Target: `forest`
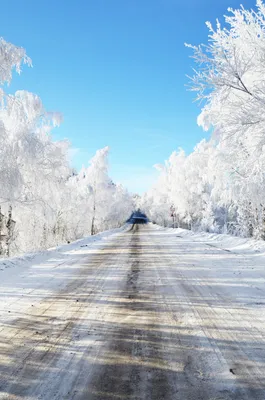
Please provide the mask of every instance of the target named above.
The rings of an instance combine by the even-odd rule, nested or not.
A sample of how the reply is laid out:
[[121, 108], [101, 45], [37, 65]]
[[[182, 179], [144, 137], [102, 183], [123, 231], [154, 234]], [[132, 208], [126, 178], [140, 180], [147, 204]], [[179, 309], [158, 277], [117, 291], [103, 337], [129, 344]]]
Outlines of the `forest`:
[[248, 10], [243, 7], [235, 10], [229, 9], [229, 15], [225, 17], [225, 24], [223, 28], [218, 20], [215, 28], [208, 21], [209, 39], [207, 44], [197, 46], [185, 44], [192, 52], [192, 56], [197, 66], [193, 76], [189, 77], [189, 89], [195, 92], [201, 111], [197, 120], [198, 125], [210, 133], [210, 139], [199, 142], [191, 154], [187, 154], [181, 149], [174, 151], [165, 163], [156, 167], [160, 172], [157, 182], [141, 199], [141, 208], [145, 210], [151, 220], [166, 226], [178, 226], [191, 229], [265, 239], [265, 131], [264, 127], [265, 101], [265, 7], [262, 1], [258, 0], [255, 10]]
[[13, 69], [20, 74], [23, 64], [31, 67], [31, 61], [24, 50], [0, 38], [0, 83], [2, 87], [0, 91], [0, 206], [0, 255], [5, 257], [31, 251], [46, 249], [60, 244], [70, 242], [82, 237], [122, 225], [132, 210], [132, 198], [124, 187], [113, 182], [108, 174], [108, 147], [98, 150], [89, 163], [78, 172], [72, 168], [69, 158], [70, 143], [66, 140], [54, 141], [52, 135], [53, 131], [63, 120], [59, 113], [46, 111], [41, 99], [36, 95], [23, 90], [17, 92], [13, 95], [6, 93], [3, 88], [5, 83], [11, 83]]
[[38, 95], [22, 90], [10, 95], [3, 88], [12, 81], [12, 72], [20, 73], [23, 65], [31, 68], [31, 61], [24, 49], [0, 39], [0, 141], [0, 256], [6, 256], [44, 249], [108, 229], [121, 226], [136, 206], [146, 213], [150, 220], [161, 225], [265, 239], [265, 135], [264, 131], [265, 95], [265, 7], [262, 1], [258, 0], [255, 10], [239, 9], [230, 9], [223, 27], [217, 19], [216, 27], [208, 22], [208, 44], [196, 45], [185, 44], [196, 65], [193, 76], [189, 77], [189, 89], [194, 92], [201, 110], [196, 123], [207, 133], [207, 138], [196, 145], [192, 153], [186, 154], [181, 148], [173, 152], [165, 163], [156, 165], [159, 175], [157, 182], [145, 193], [137, 198], [121, 185], [113, 182], [108, 173], [108, 147], [98, 150], [89, 163], [78, 172], [72, 167], [69, 157], [70, 143], [66, 140], [54, 141], [53, 131], [63, 120], [59, 113], [47, 111]]

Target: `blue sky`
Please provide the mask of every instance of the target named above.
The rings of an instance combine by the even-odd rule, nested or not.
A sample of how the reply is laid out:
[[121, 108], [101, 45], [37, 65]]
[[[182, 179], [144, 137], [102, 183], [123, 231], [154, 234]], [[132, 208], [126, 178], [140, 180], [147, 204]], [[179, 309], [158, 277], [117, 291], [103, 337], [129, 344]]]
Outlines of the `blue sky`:
[[242, 2], [247, 9], [254, 6], [255, 0], [192, 0], [188, 1], [170, 0], [28, 0], [10, 0], [1, 3], [1, 26], [0, 35], [9, 41], [26, 49], [33, 62], [33, 68], [23, 68], [22, 76], [15, 76], [8, 90], [26, 89], [38, 94], [42, 99], [47, 110], [63, 112], [64, 120], [62, 126], [54, 131], [55, 139], [68, 138], [76, 150], [72, 162], [76, 168], [86, 165], [97, 149], [109, 145], [111, 149], [110, 161], [112, 178], [124, 184], [132, 191], [142, 192], [150, 187], [156, 176], [153, 164], [163, 162], [173, 150], [182, 147], [187, 152], [191, 152], [196, 143], [206, 135], [195, 123], [200, 108], [193, 101], [194, 93], [188, 92], [185, 85], [189, 82], [185, 75], [192, 73], [191, 51], [184, 47], [184, 42], [195, 44], [206, 43], [208, 32], [204, 21], [214, 22], [217, 17], [221, 19], [228, 7], [237, 8]]

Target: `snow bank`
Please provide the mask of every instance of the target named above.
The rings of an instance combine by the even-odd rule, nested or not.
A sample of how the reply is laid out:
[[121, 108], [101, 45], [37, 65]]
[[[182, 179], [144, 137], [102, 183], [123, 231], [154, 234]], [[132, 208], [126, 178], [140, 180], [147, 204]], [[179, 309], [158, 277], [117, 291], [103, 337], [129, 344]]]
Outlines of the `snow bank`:
[[124, 225], [123, 227], [103, 232], [97, 235], [87, 237], [69, 244], [54, 248], [41, 252], [30, 254], [25, 254], [24, 256], [0, 260], [0, 296], [1, 300], [0, 315], [0, 325], [11, 326], [19, 318], [27, 319], [27, 311], [29, 307], [41, 306], [41, 302], [46, 298], [52, 298], [55, 292], [64, 290], [71, 281], [80, 275], [80, 271], [87, 263], [91, 257], [106, 246], [108, 240], [113, 238], [120, 233], [129, 229], [128, 225]]
[[[59, 263], [65, 262], [69, 260], [75, 259], [79, 252], [80, 248], [85, 247], [91, 246], [93, 244], [111, 236], [119, 233], [128, 229], [128, 224], [126, 224], [120, 228], [118, 228], [102, 232], [98, 234], [80, 239], [71, 243], [48, 249], [47, 250], [33, 253], [27, 253], [21, 256], [9, 258], [0, 259], [0, 272], [8, 270], [10, 274], [10, 268], [24, 268], [33, 266], [39, 264], [43, 263], [50, 259], [53, 260], [54, 267]], [[1, 279], [3, 276], [1, 273]]]
[[167, 232], [175, 232], [177, 236], [178, 236], [184, 239], [192, 239], [193, 241], [206, 243], [220, 249], [235, 253], [239, 253], [256, 254], [256, 253], [265, 255], [265, 241], [248, 238], [237, 237], [230, 235], [225, 234], [209, 233], [201, 231], [202, 232], [195, 232], [188, 230], [180, 228], [164, 228], [160, 226], [154, 224], [155, 229], [164, 230]]

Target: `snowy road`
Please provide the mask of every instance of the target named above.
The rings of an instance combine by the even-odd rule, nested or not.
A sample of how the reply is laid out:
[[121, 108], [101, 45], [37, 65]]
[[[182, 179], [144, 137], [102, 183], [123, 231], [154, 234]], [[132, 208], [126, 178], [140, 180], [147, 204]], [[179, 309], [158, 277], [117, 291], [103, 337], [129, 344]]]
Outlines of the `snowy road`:
[[62, 262], [54, 265], [52, 259], [33, 269], [27, 269], [11, 279], [9, 274], [1, 275], [0, 340], [0, 399], [40, 399], [44, 400], [59, 399], [101, 400], [116, 399], [154, 400], [169, 399], [184, 400], [265, 399], [265, 259], [262, 255], [240, 253], [220, 249], [215, 242], [199, 241], [171, 230], [157, 229], [151, 225], [140, 225], [130, 231], [118, 233], [92, 245], [80, 245], [71, 262]]

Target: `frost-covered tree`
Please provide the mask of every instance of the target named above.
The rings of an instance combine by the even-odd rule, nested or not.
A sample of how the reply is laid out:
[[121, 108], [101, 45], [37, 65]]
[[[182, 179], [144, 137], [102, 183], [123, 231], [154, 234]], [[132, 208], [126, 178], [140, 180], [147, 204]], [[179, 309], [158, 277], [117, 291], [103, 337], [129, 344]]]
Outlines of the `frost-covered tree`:
[[[132, 208], [131, 196], [121, 187], [114, 184], [109, 177], [107, 164], [108, 148], [100, 149], [92, 159], [90, 165], [87, 169], [83, 168], [79, 173], [75, 173], [69, 164], [69, 149], [70, 145], [66, 140], [60, 141], [54, 141], [52, 137], [53, 129], [61, 123], [61, 114], [47, 112], [38, 96], [23, 90], [17, 91], [14, 95], [6, 93], [0, 88], [0, 232], [0, 255], [9, 255], [48, 247], [76, 239], [91, 233], [121, 225], [126, 219]], [[22, 63], [31, 65], [31, 61], [26, 55], [25, 50], [17, 47], [0, 38], [0, 84], [11, 81], [13, 68], [20, 73]], [[114, 207], [120, 208], [120, 213], [114, 212]]]
[[5, 41], [4, 39], [0, 37], [0, 67], [1, 65], [0, 72], [0, 84], [6, 83], [10, 83], [12, 78], [12, 72], [14, 68], [18, 74], [21, 72], [21, 66], [24, 62], [24, 64], [31, 65], [31, 60], [26, 54], [25, 50], [10, 43]]
[[108, 158], [109, 148], [106, 147], [97, 151], [94, 157], [90, 161], [88, 168], [83, 167], [77, 175], [70, 178], [68, 184], [74, 192], [75, 200], [71, 202], [79, 206], [81, 219], [79, 222], [79, 226], [84, 234], [88, 232], [89, 226], [89, 233], [93, 235], [99, 231], [122, 225], [130, 213], [133, 207], [132, 199], [128, 192], [120, 185], [114, 184], [108, 174]]
[[204, 100], [205, 104], [197, 122], [205, 129], [214, 128], [216, 135], [218, 151], [222, 164], [220, 180], [225, 181], [228, 189], [222, 194], [229, 195], [227, 199], [236, 205], [241, 225], [245, 234], [265, 235], [264, 216], [264, 197], [265, 193], [264, 170], [265, 131], [264, 126], [265, 104], [265, 7], [262, 1], [258, 0], [256, 10], [247, 10], [242, 7], [237, 10], [229, 9], [230, 15], [225, 17], [225, 24], [224, 28], [217, 20], [217, 26], [215, 30], [210, 23], [207, 24], [210, 32], [208, 46], [193, 46], [195, 60], [199, 67], [192, 79], [192, 89], [198, 92], [198, 99]]
[[194, 46], [186, 45], [192, 49], [197, 68], [191, 80], [191, 89], [197, 93], [197, 99], [202, 102], [203, 107], [198, 119], [198, 124], [206, 130], [212, 129], [213, 133], [209, 142], [202, 141], [189, 156], [173, 153], [165, 165], [162, 175], [164, 187], [156, 186], [158, 200], [162, 195], [167, 198], [167, 209], [171, 204], [182, 222], [188, 223], [190, 227], [265, 238], [265, 130], [264, 126], [265, 100], [265, 5], [259, 0], [255, 10], [247, 10], [243, 7], [236, 10], [229, 9], [230, 15], [226, 16], [224, 27], [218, 21], [215, 29], [208, 21], [209, 41], [207, 45]]

